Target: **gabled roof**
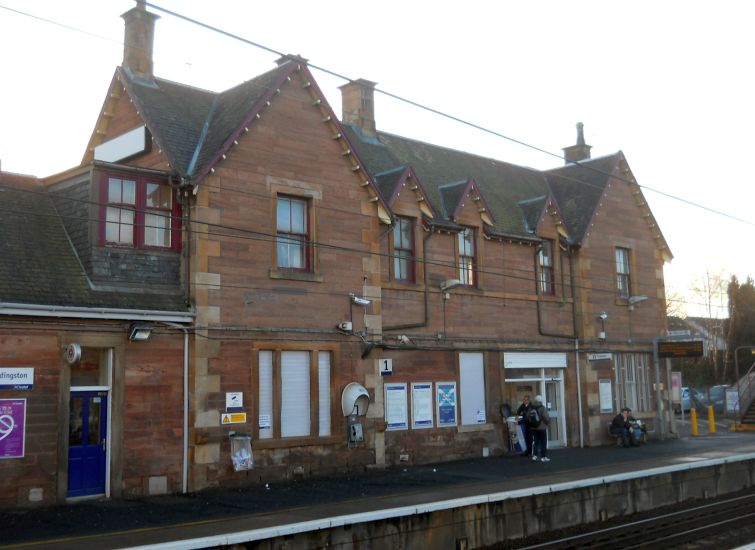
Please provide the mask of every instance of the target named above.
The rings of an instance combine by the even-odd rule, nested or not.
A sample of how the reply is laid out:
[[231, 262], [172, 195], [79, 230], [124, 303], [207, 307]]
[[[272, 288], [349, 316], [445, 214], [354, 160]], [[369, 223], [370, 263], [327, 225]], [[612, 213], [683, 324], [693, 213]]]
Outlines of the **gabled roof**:
[[517, 203], [522, 213], [526, 228], [533, 233], [536, 231], [539, 221], [544, 211], [548, 196], [540, 196], [531, 199], [527, 199], [520, 201]]
[[392, 207], [405, 183], [411, 179], [413, 183], [411, 190], [414, 191], [418, 201], [427, 206], [419, 206], [423, 214], [430, 218], [434, 218], [435, 214], [433, 208], [428, 199], [428, 195], [418, 178], [410, 166], [403, 166], [374, 175], [375, 182], [382, 196], [385, 200], [388, 206]]
[[609, 179], [613, 173], [621, 157], [621, 153], [595, 159], [581, 161], [577, 164], [571, 164], [545, 172], [550, 187], [564, 217], [572, 239], [578, 244], [582, 245], [588, 228], [602, 197]]
[[569, 230], [570, 236], [576, 244], [583, 244], [588, 229], [595, 215], [610, 179], [615, 178], [627, 185], [634, 186], [633, 193], [641, 210], [656, 241], [656, 245], [663, 255], [665, 260], [670, 260], [673, 256], [667, 243], [643, 195], [640, 187], [634, 178], [623, 153], [620, 151], [615, 154], [571, 164], [545, 172], [549, 184]]
[[159, 311], [188, 312], [182, 294], [131, 292], [101, 292], [92, 290], [47, 189], [35, 178], [18, 176], [0, 172], [0, 203], [2, 207], [0, 218], [0, 303], [72, 307], [88, 307]]
[[550, 194], [544, 175], [538, 171], [483, 157], [381, 132], [374, 137], [367, 136], [354, 125], [344, 123], [343, 127], [369, 169], [374, 173], [385, 172], [400, 166], [410, 165], [427, 192], [431, 202], [441, 221], [451, 222], [456, 208], [470, 181], [472, 179], [494, 221], [494, 232], [516, 237], [532, 238], [523, 218], [517, 202]]
[[183, 177], [201, 179], [209, 170], [212, 164], [229, 146], [256, 113], [256, 109], [265, 97], [274, 94], [277, 86], [294, 68], [288, 63], [221, 93], [212, 92], [158, 78], [147, 80], [140, 78], [126, 68], [118, 68], [117, 74], [144, 119], [147, 126], [175, 170]]
[[377, 202], [378, 216], [387, 224], [390, 220], [389, 209], [370, 172], [362, 169], [362, 162], [357, 151], [353, 151], [349, 141], [323, 94], [312, 78], [304, 60], [297, 56], [285, 56], [277, 68], [219, 94], [156, 78], [144, 80], [126, 68], [119, 68], [117, 74], [153, 136], [175, 171], [196, 186], [211, 171], [250, 126], [272, 102], [286, 82], [291, 81], [293, 74], [299, 72], [305, 81], [314, 105], [320, 105], [323, 121], [333, 126], [335, 136], [344, 141], [344, 158], [349, 157], [354, 173], [362, 176], [370, 190], [371, 199]]

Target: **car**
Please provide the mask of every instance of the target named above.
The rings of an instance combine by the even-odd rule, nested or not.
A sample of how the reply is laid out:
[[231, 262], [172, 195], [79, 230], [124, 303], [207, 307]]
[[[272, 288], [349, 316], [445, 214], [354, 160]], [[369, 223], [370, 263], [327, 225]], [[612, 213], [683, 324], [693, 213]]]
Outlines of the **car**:
[[701, 401], [701, 396], [697, 389], [686, 387], [682, 387], [680, 392], [681, 396], [681, 403], [674, 403], [674, 413], [680, 414], [683, 408], [684, 412], [689, 412], [691, 408]]
[[714, 413], [718, 413], [722, 414], [725, 412], [726, 394], [726, 389], [732, 386], [726, 384], [711, 386], [708, 390], [704, 390], [699, 394], [699, 398], [698, 400], [700, 405], [705, 408], [712, 405], [713, 407]]

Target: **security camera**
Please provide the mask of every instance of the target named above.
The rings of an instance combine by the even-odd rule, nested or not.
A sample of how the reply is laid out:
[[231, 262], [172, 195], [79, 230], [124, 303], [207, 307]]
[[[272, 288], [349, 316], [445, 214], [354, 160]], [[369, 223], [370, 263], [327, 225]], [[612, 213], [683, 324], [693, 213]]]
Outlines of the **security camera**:
[[352, 322], [348, 321], [342, 321], [344, 322], [340, 322], [337, 326], [340, 330], [347, 332], [351, 332], [353, 327]]
[[608, 319], [608, 314], [605, 312], [601, 312], [598, 317], [600, 320], [604, 321]]
[[357, 296], [353, 294], [350, 294], [351, 301], [355, 304], [365, 307], [371, 304], [371, 300], [368, 299], [363, 297]]
[[408, 344], [411, 342], [409, 338], [406, 335], [402, 334], [397, 337], [397, 340], [402, 344]]

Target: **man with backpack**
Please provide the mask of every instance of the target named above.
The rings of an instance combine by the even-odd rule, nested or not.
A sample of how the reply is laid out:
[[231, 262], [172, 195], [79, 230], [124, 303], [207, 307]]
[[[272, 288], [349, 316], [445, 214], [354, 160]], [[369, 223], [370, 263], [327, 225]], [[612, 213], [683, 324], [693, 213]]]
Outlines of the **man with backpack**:
[[528, 413], [532, 407], [529, 395], [524, 395], [522, 403], [518, 408], [516, 412], [517, 416], [521, 418], [522, 420], [524, 436], [526, 446], [526, 450], [519, 455], [522, 456], [528, 456], [532, 454], [532, 432], [528, 422]]
[[532, 460], [535, 461], [549, 462], [551, 460], [547, 456], [547, 427], [550, 421], [548, 413], [542, 402], [542, 396], [537, 395], [528, 413], [527, 420], [533, 435], [532, 452]]

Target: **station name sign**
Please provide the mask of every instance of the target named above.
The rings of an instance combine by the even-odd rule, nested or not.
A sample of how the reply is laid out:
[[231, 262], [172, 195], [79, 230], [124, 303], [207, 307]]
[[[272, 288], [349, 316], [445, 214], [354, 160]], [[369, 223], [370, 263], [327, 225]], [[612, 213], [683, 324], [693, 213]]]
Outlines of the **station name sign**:
[[658, 358], [674, 358], [695, 357], [699, 357], [703, 356], [703, 340], [690, 340], [686, 341], [658, 341]]

